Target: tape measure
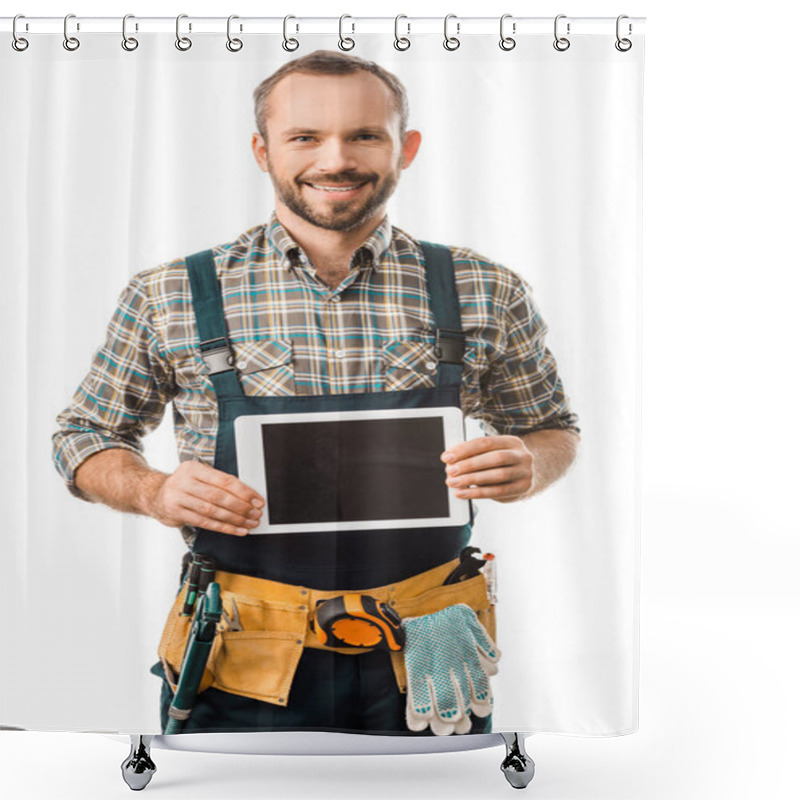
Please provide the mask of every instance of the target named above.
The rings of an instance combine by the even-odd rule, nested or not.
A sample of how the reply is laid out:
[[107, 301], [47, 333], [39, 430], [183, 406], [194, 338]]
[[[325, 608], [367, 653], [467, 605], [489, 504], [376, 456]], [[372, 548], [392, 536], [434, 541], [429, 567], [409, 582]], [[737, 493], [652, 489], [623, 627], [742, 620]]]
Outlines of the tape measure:
[[399, 614], [387, 604], [380, 602], [368, 595], [352, 593], [339, 596], [318, 602], [310, 626], [322, 644], [332, 647], [357, 647], [380, 648], [398, 651], [402, 649], [404, 642], [404, 635]]

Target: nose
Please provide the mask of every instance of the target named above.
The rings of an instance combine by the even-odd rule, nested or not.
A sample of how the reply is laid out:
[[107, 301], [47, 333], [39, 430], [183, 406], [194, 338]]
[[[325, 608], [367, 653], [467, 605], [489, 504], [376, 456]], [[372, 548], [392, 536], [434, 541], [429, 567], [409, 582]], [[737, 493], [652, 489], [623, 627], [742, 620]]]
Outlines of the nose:
[[318, 150], [316, 167], [323, 173], [337, 173], [355, 169], [357, 165], [354, 155], [347, 142], [335, 137], [330, 137], [324, 141]]

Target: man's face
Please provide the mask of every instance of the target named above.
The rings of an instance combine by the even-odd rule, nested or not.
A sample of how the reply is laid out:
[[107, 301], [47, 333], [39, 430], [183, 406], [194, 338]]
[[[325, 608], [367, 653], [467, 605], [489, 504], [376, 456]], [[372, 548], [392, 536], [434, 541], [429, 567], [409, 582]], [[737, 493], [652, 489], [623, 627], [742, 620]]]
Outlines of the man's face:
[[385, 205], [398, 183], [401, 171], [411, 163], [419, 145], [420, 135], [412, 130], [400, 141], [398, 113], [395, 109], [391, 91], [379, 78], [363, 70], [349, 75], [337, 76], [296, 73], [288, 75], [275, 86], [268, 99], [268, 112], [265, 122], [267, 137], [266, 147], [260, 136], [254, 134], [253, 149], [261, 168], [270, 174], [276, 194], [276, 202], [312, 225], [329, 230], [352, 231], [374, 217], [383, 215]]

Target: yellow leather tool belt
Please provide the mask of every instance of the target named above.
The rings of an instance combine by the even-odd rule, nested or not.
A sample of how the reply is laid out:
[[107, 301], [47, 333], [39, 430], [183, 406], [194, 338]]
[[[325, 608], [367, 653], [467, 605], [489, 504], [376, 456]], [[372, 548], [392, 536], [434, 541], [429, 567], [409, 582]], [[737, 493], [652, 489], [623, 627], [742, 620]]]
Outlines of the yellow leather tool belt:
[[[488, 597], [486, 581], [482, 573], [462, 582], [446, 585], [441, 584], [460, 562], [454, 560], [401, 581], [386, 586], [332, 591], [323, 591], [221, 571], [216, 572], [214, 579], [220, 586], [224, 614], [219, 626], [200, 687], [200, 692], [212, 687], [231, 693], [283, 706], [287, 705], [292, 681], [304, 647], [327, 649], [355, 655], [370, 652], [373, 648], [337, 648], [323, 646], [309, 626], [317, 602], [351, 592], [367, 594], [393, 607], [401, 618], [426, 615], [459, 603], [467, 604], [473, 609], [491, 637], [496, 641], [495, 610]], [[193, 617], [181, 617], [186, 588], [185, 582], [172, 605], [157, 651], [174, 692]], [[406, 677], [403, 653], [399, 651], [390, 654], [399, 691], [406, 692]]]

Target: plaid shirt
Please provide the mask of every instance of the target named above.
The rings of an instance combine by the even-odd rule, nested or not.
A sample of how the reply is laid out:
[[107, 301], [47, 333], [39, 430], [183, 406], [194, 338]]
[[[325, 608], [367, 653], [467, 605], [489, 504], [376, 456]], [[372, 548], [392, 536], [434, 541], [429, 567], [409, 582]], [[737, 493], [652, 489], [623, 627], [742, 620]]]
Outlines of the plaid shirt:
[[[318, 277], [308, 258], [273, 214], [270, 223], [247, 230], [236, 241], [213, 248], [236, 369], [246, 395], [279, 396], [374, 392], [435, 386], [437, 362], [433, 352], [434, 320], [429, 307], [421, 249], [416, 240], [384, 219], [354, 254], [347, 277], [333, 290]], [[58, 470], [75, 496], [83, 497], [73, 482], [76, 469], [90, 455], [112, 447], [142, 452], [141, 438], [160, 423], [166, 406], [171, 400], [180, 460], [194, 459], [213, 465], [218, 407], [204, 362], [200, 358], [191, 294], [183, 259], [177, 259], [135, 275], [121, 295], [106, 337], [70, 404], [57, 418], [61, 429], [53, 435], [53, 456]], [[576, 428], [577, 418], [570, 411], [553, 358], [544, 343], [546, 328], [533, 303], [529, 285], [517, 274], [462, 247], [452, 251], [466, 345], [461, 396], [463, 413], [478, 419], [485, 433], [521, 435], [538, 429]]]

